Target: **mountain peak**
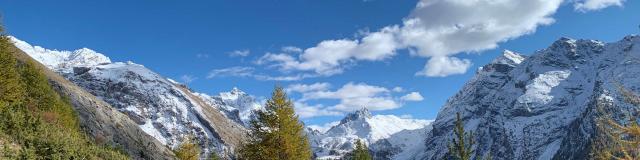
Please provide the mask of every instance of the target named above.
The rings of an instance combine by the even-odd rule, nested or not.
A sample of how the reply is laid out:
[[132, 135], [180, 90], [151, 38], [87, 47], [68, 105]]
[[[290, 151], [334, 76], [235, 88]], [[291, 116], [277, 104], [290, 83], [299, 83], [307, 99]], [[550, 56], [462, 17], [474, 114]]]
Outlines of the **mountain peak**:
[[478, 72], [489, 73], [493, 73], [497, 72], [502, 73], [506, 73], [510, 71], [516, 66], [523, 62], [525, 59], [525, 57], [517, 53], [507, 50], [505, 50], [502, 55], [496, 58], [490, 63], [484, 66], [479, 68]]
[[362, 108], [352, 113], [347, 114], [344, 119], [341, 120], [341, 123], [345, 123], [350, 121], [359, 120], [369, 119], [373, 116], [372, 115], [369, 110], [365, 107]]
[[231, 91], [229, 92], [236, 95], [247, 94], [245, 92], [236, 87], [233, 87]]
[[502, 55], [493, 60], [492, 64], [493, 63], [513, 65], [519, 64], [526, 59], [525, 58], [525, 57], [515, 52], [508, 50], [504, 50]]

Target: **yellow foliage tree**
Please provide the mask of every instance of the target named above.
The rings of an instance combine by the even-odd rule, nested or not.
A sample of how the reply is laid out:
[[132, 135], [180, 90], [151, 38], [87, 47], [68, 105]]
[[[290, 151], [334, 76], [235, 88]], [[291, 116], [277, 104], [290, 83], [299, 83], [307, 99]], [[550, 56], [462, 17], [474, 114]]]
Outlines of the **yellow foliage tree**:
[[302, 160], [311, 159], [312, 155], [309, 142], [304, 132], [304, 127], [295, 114], [293, 104], [291, 100], [287, 98], [285, 91], [280, 87], [276, 87], [271, 98], [267, 101], [264, 111], [257, 111], [257, 118], [251, 121], [251, 125], [248, 143], [241, 148], [239, 155], [239, 159], [256, 160]]
[[[640, 159], [640, 126], [637, 120], [634, 116], [630, 116], [629, 122], [624, 124], [619, 123], [613, 120], [609, 115], [606, 115], [599, 119], [597, 130], [600, 135], [597, 135], [597, 137], [593, 144], [591, 159], [608, 160], [612, 159], [621, 160], [635, 160]], [[639, 96], [619, 85], [618, 89], [623, 97], [625, 102], [632, 104], [640, 108], [640, 96]], [[598, 104], [598, 108], [601, 113], [605, 113], [602, 104]]]

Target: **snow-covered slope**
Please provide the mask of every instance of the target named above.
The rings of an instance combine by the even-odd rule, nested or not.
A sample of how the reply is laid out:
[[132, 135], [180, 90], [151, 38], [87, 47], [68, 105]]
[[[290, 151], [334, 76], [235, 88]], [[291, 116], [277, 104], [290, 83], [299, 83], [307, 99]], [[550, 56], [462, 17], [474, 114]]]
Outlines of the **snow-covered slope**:
[[167, 79], [141, 65], [130, 62], [117, 62], [113, 63], [105, 56], [89, 49], [82, 49], [71, 52], [51, 50], [36, 46], [32, 46], [15, 38], [11, 38], [17, 47], [24, 51], [35, 59], [114, 107], [136, 122], [145, 132], [169, 147], [176, 147], [184, 141], [189, 135], [197, 139], [201, 146], [205, 147], [204, 152], [214, 151], [229, 156], [233, 149], [238, 146], [245, 132], [244, 126], [233, 118], [238, 116], [226, 114], [229, 106], [222, 106], [215, 104], [210, 104], [183, 85]]
[[365, 108], [349, 114], [336, 125], [332, 127], [324, 133], [311, 129], [307, 130], [314, 152], [318, 157], [318, 159], [338, 159], [343, 156], [354, 148], [354, 143], [357, 139], [361, 139], [364, 143], [368, 145], [377, 158], [385, 159], [394, 157], [395, 156], [412, 155], [414, 151], [419, 151], [422, 146], [426, 133], [430, 128], [428, 126], [431, 121], [424, 120], [404, 119], [391, 115], [378, 115], [372, 116], [370, 112]]
[[602, 110], [609, 112], [620, 121], [626, 120], [625, 115], [638, 113], [636, 108], [625, 102], [618, 87], [622, 86], [637, 94], [640, 89], [640, 36], [629, 36], [615, 43], [606, 43], [590, 40], [577, 40], [566, 38], [559, 39], [546, 49], [538, 51], [529, 57], [524, 57], [512, 52], [506, 51], [503, 56], [479, 69], [475, 77], [468, 82], [455, 96], [451, 97], [443, 107], [432, 125], [433, 129], [428, 134], [423, 152], [414, 155], [408, 159], [442, 159], [447, 153], [447, 146], [455, 119], [456, 112], [460, 112], [465, 124], [465, 129], [474, 133], [476, 141], [476, 158], [490, 153], [494, 159], [585, 159], [591, 146], [591, 139], [596, 133], [594, 128], [597, 117], [603, 114]]
[[222, 92], [218, 95], [212, 96], [202, 93], [195, 93], [200, 97], [205, 100], [209, 104], [215, 106], [220, 106], [221, 108], [229, 118], [234, 120], [239, 123], [243, 124], [248, 127], [249, 122], [253, 117], [253, 111], [262, 109], [262, 106], [256, 101], [255, 97], [250, 95], [235, 87], [231, 91], [227, 92]]

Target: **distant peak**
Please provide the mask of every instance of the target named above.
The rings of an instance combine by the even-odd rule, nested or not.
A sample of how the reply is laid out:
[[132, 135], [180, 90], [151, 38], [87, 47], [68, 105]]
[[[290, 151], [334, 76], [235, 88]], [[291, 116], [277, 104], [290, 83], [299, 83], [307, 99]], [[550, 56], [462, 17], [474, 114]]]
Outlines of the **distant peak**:
[[233, 87], [230, 92], [233, 94], [237, 94], [235, 95], [240, 94], [245, 94], [245, 92], [244, 92], [238, 88], [237, 87]]
[[80, 48], [82, 49], [78, 49], [73, 52], [80, 53], [97, 53], [93, 50], [88, 48]]
[[561, 37], [552, 44], [552, 48], [565, 49], [574, 48], [575, 46], [576, 41], [577, 40], [566, 37]]
[[369, 110], [365, 107], [362, 108], [352, 113], [347, 114], [343, 120], [341, 120], [341, 123], [345, 123], [351, 121], [362, 119], [367, 119], [372, 117], [372, 115]]

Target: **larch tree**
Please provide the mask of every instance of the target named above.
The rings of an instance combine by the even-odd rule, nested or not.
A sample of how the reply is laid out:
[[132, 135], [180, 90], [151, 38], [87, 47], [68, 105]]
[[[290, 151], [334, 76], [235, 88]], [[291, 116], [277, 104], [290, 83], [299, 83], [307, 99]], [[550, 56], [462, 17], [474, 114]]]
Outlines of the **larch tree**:
[[[596, 128], [598, 133], [592, 146], [591, 159], [606, 160], [612, 159], [621, 160], [633, 160], [640, 159], [640, 125], [635, 117], [636, 116], [630, 116], [628, 123], [620, 123], [614, 120], [609, 114], [605, 113], [604, 108], [603, 104], [598, 104], [598, 108], [600, 112], [606, 114], [598, 120], [598, 124]], [[621, 86], [619, 86], [618, 89], [623, 97], [624, 101], [640, 108], [640, 96], [637, 95]]]
[[303, 160], [312, 158], [312, 154], [307, 136], [304, 132], [304, 125], [300, 122], [295, 114], [293, 102], [287, 96], [283, 88], [276, 87], [270, 99], [266, 102], [264, 110], [256, 111], [256, 118], [249, 123], [251, 124], [248, 142], [240, 149], [239, 158], [251, 160]]

